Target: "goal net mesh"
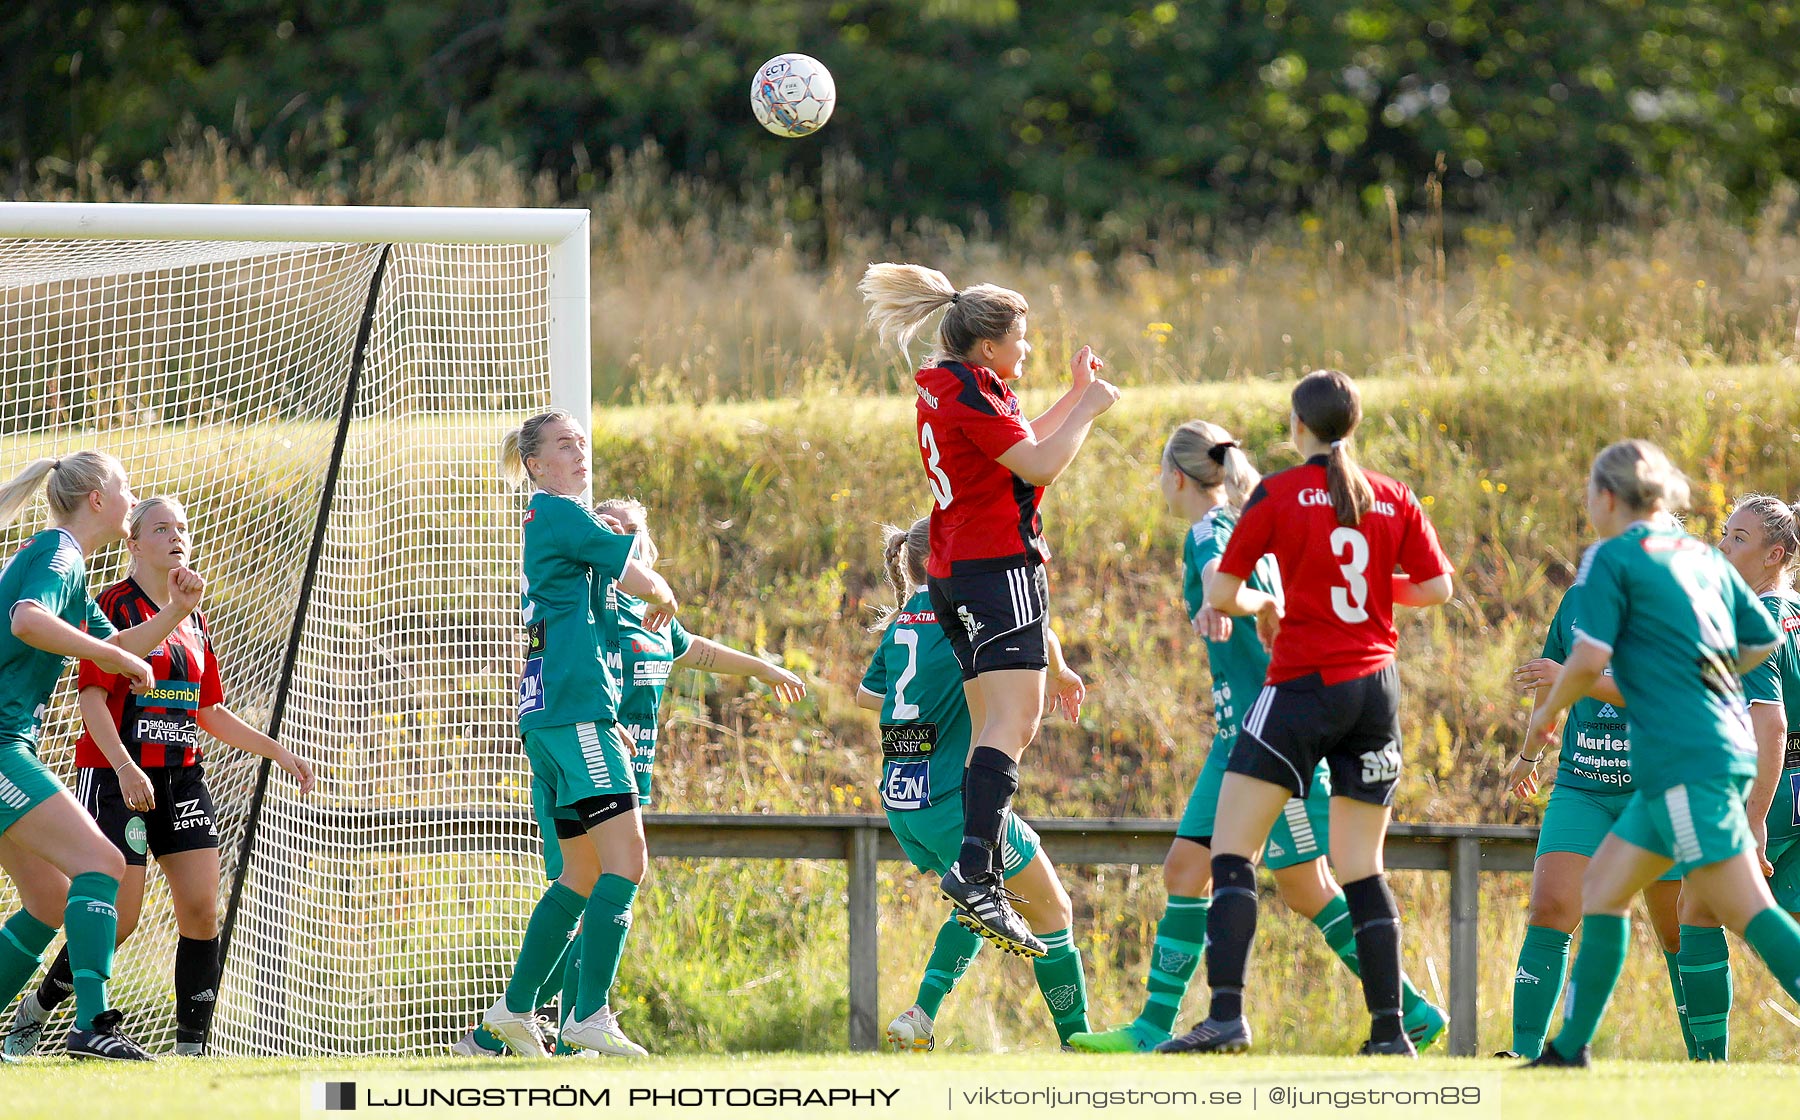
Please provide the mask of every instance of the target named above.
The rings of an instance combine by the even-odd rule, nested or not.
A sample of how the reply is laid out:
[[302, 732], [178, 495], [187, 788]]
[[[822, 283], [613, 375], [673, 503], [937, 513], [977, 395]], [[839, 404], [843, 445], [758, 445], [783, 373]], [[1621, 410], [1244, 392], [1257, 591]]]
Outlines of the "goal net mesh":
[[[38, 457], [97, 447], [122, 459], [138, 497], [169, 494], [185, 502], [228, 706], [256, 728], [271, 724], [360, 330], [369, 319], [364, 363], [280, 726], [280, 739], [319, 770], [319, 789], [303, 800], [286, 774], [271, 773], [246, 869], [239, 862], [261, 759], [203, 737], [207, 783], [219, 810], [221, 915], [240, 870], [246, 880], [212, 1027], [215, 1052], [234, 1054], [410, 1053], [449, 1046], [499, 992], [530, 908], [543, 887], [539, 842], [529, 822], [528, 771], [516, 743], [512, 696], [520, 649], [517, 517], [522, 499], [504, 489], [495, 466], [500, 433], [549, 402], [548, 250], [540, 246], [392, 245], [384, 271], [381, 245], [0, 239], [0, 478]], [[173, 1043], [175, 921], [168, 889], [151, 859], [140, 923], [117, 957], [110, 995], [134, 1036], [156, 1051]], [[47, 711], [40, 754], [72, 789], [79, 720], [70, 669]], [[89, 559], [94, 594], [126, 573], [126, 550], [116, 544]], [[47, 522], [42, 501], [0, 537], [5, 556]], [[69, 1001], [44, 1036], [59, 1042], [73, 1007]], [[19, 897], [0, 882], [0, 911], [12, 912]]]

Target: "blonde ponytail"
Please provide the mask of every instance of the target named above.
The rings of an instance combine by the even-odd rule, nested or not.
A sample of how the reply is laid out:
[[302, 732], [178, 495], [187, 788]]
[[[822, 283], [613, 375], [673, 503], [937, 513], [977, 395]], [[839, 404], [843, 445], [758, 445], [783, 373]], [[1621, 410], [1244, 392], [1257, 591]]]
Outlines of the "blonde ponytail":
[[1226, 429], [1205, 421], [1193, 420], [1181, 424], [1170, 436], [1163, 451], [1162, 464], [1165, 470], [1176, 470], [1206, 488], [1223, 488], [1229, 507], [1240, 510], [1262, 478], [1247, 455]]
[[500, 466], [503, 479], [514, 489], [524, 486], [532, 478], [527, 464], [528, 460], [539, 455], [541, 432], [544, 426], [557, 421], [572, 420], [571, 414], [561, 408], [554, 408], [530, 417], [518, 428], [507, 432], [502, 438], [500, 450]]
[[895, 607], [883, 609], [877, 621], [870, 627], [870, 631], [881, 630], [904, 606], [915, 590], [926, 583], [928, 578], [926, 567], [929, 554], [929, 518], [919, 518], [907, 529], [889, 525], [883, 526], [884, 542], [884, 574], [896, 597]]
[[869, 266], [857, 287], [869, 306], [868, 322], [876, 328], [880, 341], [906, 351], [929, 317], [940, 309], [948, 308], [939, 326], [938, 346], [931, 360], [946, 358], [966, 359], [980, 340], [1002, 340], [1028, 311], [1027, 301], [1017, 292], [991, 284], [977, 284], [959, 292], [942, 272], [914, 264], [878, 263]]
[[1691, 497], [1687, 478], [1675, 468], [1661, 449], [1647, 441], [1634, 439], [1616, 442], [1603, 450], [1594, 461], [1590, 477], [1598, 490], [1614, 494], [1627, 509], [1636, 512], [1662, 511], [1674, 514], [1687, 509]]
[[44, 483], [45, 495], [53, 520], [59, 525], [77, 510], [88, 494], [104, 488], [113, 471], [124, 473], [121, 464], [111, 454], [95, 451], [80, 451], [67, 456], [35, 460], [12, 479], [0, 486], [0, 528], [11, 526], [34, 497], [40, 483]]

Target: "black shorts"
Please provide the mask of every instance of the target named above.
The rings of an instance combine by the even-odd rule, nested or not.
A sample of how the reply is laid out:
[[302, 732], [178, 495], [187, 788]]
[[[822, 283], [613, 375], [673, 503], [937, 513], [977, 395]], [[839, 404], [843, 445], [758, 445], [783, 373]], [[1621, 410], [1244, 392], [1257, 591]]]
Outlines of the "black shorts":
[[153, 809], [141, 812], [126, 807], [116, 771], [110, 768], [84, 768], [79, 771], [77, 794], [84, 808], [94, 817], [102, 833], [123, 854], [128, 865], [145, 866], [148, 853], [160, 857], [181, 852], [219, 848], [213, 803], [204, 783], [201, 765], [186, 767], [155, 767], [146, 769], [156, 801]]
[[1319, 760], [1327, 760], [1334, 795], [1374, 804], [1391, 806], [1402, 765], [1397, 668], [1391, 664], [1364, 677], [1326, 686], [1317, 673], [1264, 687], [1245, 714], [1226, 769], [1285, 787], [1304, 798]]
[[1047, 579], [1043, 565], [1022, 563], [1014, 567], [928, 580], [928, 591], [939, 624], [948, 638], [966, 681], [990, 671], [1014, 669], [1047, 669], [1046, 635], [1047, 617]]

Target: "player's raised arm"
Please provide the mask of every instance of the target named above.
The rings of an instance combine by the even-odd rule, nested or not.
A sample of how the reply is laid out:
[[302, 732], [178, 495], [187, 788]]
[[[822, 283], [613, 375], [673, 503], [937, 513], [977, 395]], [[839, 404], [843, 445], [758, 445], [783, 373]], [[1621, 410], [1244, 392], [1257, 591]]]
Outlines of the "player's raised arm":
[[1070, 391], [1045, 416], [1054, 429], [1038, 433], [1023, 416], [1013, 385], [1023, 377], [1033, 348], [1028, 338], [1028, 304], [1020, 293], [988, 283], [956, 289], [942, 273], [915, 265], [871, 264], [858, 285], [882, 342], [904, 347], [941, 311], [933, 353], [915, 375], [917, 438], [926, 484], [934, 499], [927, 575], [938, 621], [960, 660], [980, 722], [969, 758], [963, 848], [940, 884], [952, 903], [993, 936], [1033, 956], [1044, 949], [1004, 893], [994, 856], [1018, 781], [1019, 760], [1037, 733], [1044, 700], [1048, 608], [1047, 549], [1039, 509], [1044, 491], [1073, 462], [1094, 420], [1117, 400], [1118, 390], [1096, 377], [1101, 363], [1085, 348], [1078, 354]]

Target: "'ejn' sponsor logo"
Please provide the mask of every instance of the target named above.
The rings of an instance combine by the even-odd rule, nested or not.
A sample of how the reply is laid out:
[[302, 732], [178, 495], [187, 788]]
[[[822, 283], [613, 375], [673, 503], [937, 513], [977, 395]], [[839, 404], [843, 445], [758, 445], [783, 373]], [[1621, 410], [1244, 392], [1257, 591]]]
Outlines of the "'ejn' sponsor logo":
[[327, 1111], [352, 1110], [356, 1109], [356, 1084], [352, 1082], [323, 1082], [315, 1085], [315, 1105], [318, 1110]]

